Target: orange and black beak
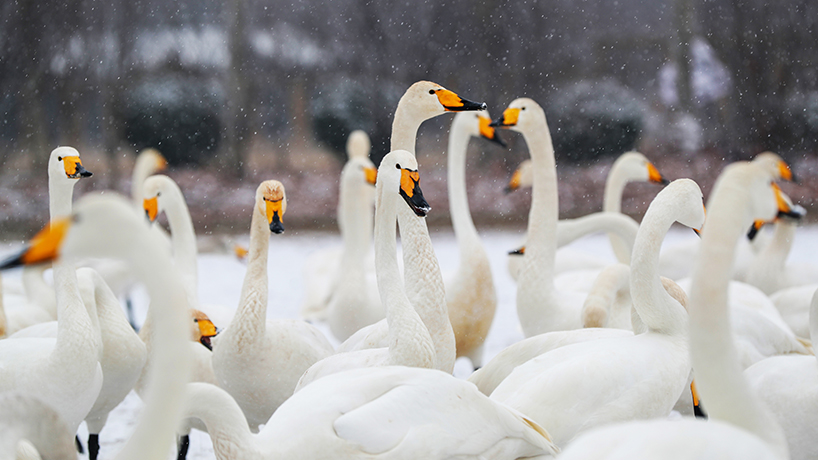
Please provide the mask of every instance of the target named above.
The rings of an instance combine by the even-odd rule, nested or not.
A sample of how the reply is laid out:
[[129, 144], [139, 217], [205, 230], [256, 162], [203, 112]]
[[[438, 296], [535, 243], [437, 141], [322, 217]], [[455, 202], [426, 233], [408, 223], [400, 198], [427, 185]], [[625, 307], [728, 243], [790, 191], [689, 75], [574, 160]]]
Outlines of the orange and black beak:
[[777, 217], [786, 216], [795, 219], [801, 219], [806, 213], [803, 207], [796, 205], [792, 205], [790, 202], [780, 189], [776, 183], [772, 183], [778, 207]]
[[150, 222], [154, 222], [158, 215], [158, 196], [154, 196], [153, 198], [148, 198], [143, 200], [143, 207], [146, 213], [146, 215]]
[[669, 185], [670, 181], [663, 177], [656, 167], [652, 163], [648, 162], [647, 166], [649, 177], [649, 181], [652, 182], [664, 185]]
[[747, 236], [748, 240], [753, 241], [761, 229], [767, 222], [763, 220], [755, 220], [751, 226], [749, 232], [748, 230]]
[[265, 198], [266, 208], [266, 214], [270, 230], [272, 232], [276, 234], [280, 234], [284, 232], [283, 221], [282, 219], [283, 215], [283, 200], [281, 199], [275, 201], [269, 200]]
[[456, 112], [465, 111], [471, 111], [486, 110], [488, 106], [484, 103], [477, 103], [462, 98], [452, 91], [445, 89], [440, 89], [436, 90], [429, 90], [437, 96], [439, 101], [446, 111]]
[[521, 108], [507, 108], [499, 118], [490, 124], [491, 127], [501, 127], [506, 128], [516, 126], [521, 110]]
[[196, 322], [199, 329], [201, 335], [200, 342], [203, 345], [207, 348], [212, 351], [212, 347], [211, 338], [216, 336], [220, 332], [218, 328], [208, 319], [198, 319], [194, 318], [194, 322]]
[[508, 183], [504, 189], [504, 193], [508, 194], [516, 190], [520, 187], [522, 173], [519, 167], [513, 174], [511, 178]]
[[377, 180], [377, 168], [373, 167], [367, 167], [365, 168], [364, 169], [364, 173], [366, 182], [372, 185], [375, 185]]
[[479, 123], [479, 129], [481, 137], [482, 137], [496, 143], [505, 148], [508, 146], [499, 136], [496, 129], [494, 127], [490, 126], [492, 122], [490, 118], [478, 115]]
[[797, 182], [796, 178], [789, 165], [786, 162], [780, 161], [778, 167], [781, 178], [786, 181], [793, 182]]
[[81, 178], [91, 177], [92, 173], [84, 168], [82, 164], [79, 156], [66, 156], [62, 158], [65, 171], [68, 178], [76, 179]]
[[68, 218], [62, 218], [54, 221], [38, 232], [21, 252], [8, 258], [0, 264], [0, 270], [12, 268], [24, 265], [32, 265], [43, 263], [50, 262], [58, 258], [60, 249], [72, 220]]
[[416, 215], [420, 217], [425, 217], [431, 209], [431, 208], [423, 196], [419, 183], [419, 172], [406, 169], [401, 169], [400, 194]]
[[523, 246], [519, 248], [508, 252], [509, 255], [524, 255], [525, 253], [525, 246]]

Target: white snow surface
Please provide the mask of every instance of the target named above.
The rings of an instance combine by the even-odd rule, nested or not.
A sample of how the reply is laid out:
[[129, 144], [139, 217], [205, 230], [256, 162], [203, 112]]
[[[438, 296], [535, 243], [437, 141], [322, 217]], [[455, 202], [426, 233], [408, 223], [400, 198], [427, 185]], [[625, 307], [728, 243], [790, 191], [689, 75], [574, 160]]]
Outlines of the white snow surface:
[[[318, 249], [340, 244], [340, 236], [326, 233], [288, 231], [284, 234], [271, 236], [269, 265], [269, 318], [298, 318], [302, 294], [302, 263], [309, 253]], [[497, 312], [485, 345], [485, 363], [507, 346], [524, 338], [516, 314], [516, 285], [509, 275], [506, 267], [508, 251], [520, 246], [524, 236], [524, 229], [516, 230], [489, 230], [480, 232], [492, 266], [498, 298]], [[208, 253], [199, 255], [199, 296], [206, 303], [233, 306], [237, 305], [245, 271], [244, 265], [231, 254]], [[100, 435], [100, 459], [112, 458], [132, 432], [142, 408], [142, 401], [133, 391], [111, 414], [106, 426]], [[818, 225], [799, 228], [789, 262], [812, 262], [818, 259]], [[433, 231], [431, 235], [443, 273], [455, 270], [458, 262], [457, 245], [452, 231]], [[571, 248], [589, 252], [608, 259], [613, 263], [615, 259], [605, 235], [599, 234], [581, 239], [571, 244]], [[192, 434], [188, 460], [215, 459], [210, 440], [207, 434], [194, 430]], [[673, 227], [665, 240], [666, 245], [697, 238], [691, 230], [680, 227]], [[144, 321], [148, 300], [145, 291], [137, 289], [133, 295], [138, 321]], [[466, 378], [471, 373], [471, 365], [468, 360], [459, 359], [455, 368], [455, 377]], [[85, 445], [87, 434], [84, 422], [78, 434]], [[19, 270], [5, 273], [3, 277], [9, 279], [20, 276]], [[7, 255], [12, 249], [11, 245], [4, 245], [2, 253]], [[330, 338], [328, 326], [318, 324]], [[176, 458], [174, 453], [167, 458]]]

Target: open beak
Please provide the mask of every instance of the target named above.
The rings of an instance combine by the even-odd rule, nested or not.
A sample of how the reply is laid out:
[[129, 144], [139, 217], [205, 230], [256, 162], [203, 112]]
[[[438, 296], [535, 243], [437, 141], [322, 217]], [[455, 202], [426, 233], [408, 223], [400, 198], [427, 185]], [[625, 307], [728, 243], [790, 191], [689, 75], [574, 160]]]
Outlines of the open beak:
[[276, 234], [280, 234], [284, 232], [284, 228], [282, 218], [283, 214], [282, 210], [283, 208], [283, 200], [270, 201], [265, 198], [266, 208], [266, 214], [270, 230], [272, 232]]
[[199, 328], [200, 334], [201, 334], [200, 343], [210, 350], [212, 351], [212, 347], [211, 338], [216, 336], [220, 332], [216, 326], [210, 320], [202, 319], [195, 319]]
[[661, 184], [666, 185], [670, 183], [670, 181], [663, 177], [656, 167], [652, 163], [648, 162], [647, 167], [649, 175], [649, 181], [652, 182]]
[[412, 171], [405, 169], [401, 169], [400, 194], [416, 215], [420, 217], [425, 217], [431, 209], [431, 208], [423, 196], [422, 191], [419, 185], [419, 175], [417, 171]]
[[495, 127], [511, 127], [516, 125], [518, 121], [519, 116], [521, 109], [519, 108], [507, 108], [500, 117], [488, 126]]
[[0, 264], [0, 270], [12, 268], [24, 265], [31, 265], [53, 261], [58, 258], [60, 248], [71, 223], [70, 218], [62, 218], [53, 221], [34, 236], [26, 247], [17, 254], [8, 258]]
[[67, 156], [63, 158], [63, 163], [67, 177], [75, 179], [82, 178], [90, 177], [94, 174], [84, 168], [82, 164], [79, 156]]
[[456, 112], [465, 111], [469, 111], [486, 110], [488, 106], [484, 103], [478, 103], [471, 101], [462, 98], [452, 91], [445, 89], [434, 90], [439, 101], [446, 111]]
[[143, 201], [143, 207], [146, 213], [146, 215], [150, 222], [154, 222], [158, 215], [158, 197], [154, 196], [156, 197], [145, 199]]
[[490, 125], [492, 121], [490, 118], [482, 116], [478, 116], [479, 120], [479, 129], [481, 137], [482, 137], [496, 143], [505, 148], [507, 145], [499, 136], [496, 129]]

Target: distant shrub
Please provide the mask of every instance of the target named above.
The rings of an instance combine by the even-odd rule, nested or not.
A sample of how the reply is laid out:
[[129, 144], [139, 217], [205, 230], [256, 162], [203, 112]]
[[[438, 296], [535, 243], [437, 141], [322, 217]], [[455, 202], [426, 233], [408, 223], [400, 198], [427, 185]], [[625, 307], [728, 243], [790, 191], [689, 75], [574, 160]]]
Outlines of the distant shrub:
[[581, 163], [595, 160], [602, 157], [617, 155], [634, 148], [643, 127], [644, 109], [633, 92], [617, 82], [610, 80], [583, 81], [561, 88], [548, 104], [546, 111], [555, 149], [555, 153], [558, 160]]
[[313, 97], [311, 108], [314, 134], [317, 140], [329, 148], [337, 155], [340, 161], [346, 161], [345, 145], [349, 134], [356, 129], [364, 130], [370, 137], [372, 145], [372, 152], [370, 156], [377, 164], [388, 151], [392, 117], [402, 92], [392, 85], [383, 85], [368, 87], [358, 81], [342, 77], [320, 86], [324, 89]]
[[780, 149], [786, 149], [804, 152], [818, 148], [818, 91], [813, 91], [805, 94], [801, 93], [790, 97], [786, 100], [785, 107], [779, 123], [787, 127], [786, 136], [780, 141], [783, 145], [776, 147]]
[[125, 138], [138, 150], [149, 147], [154, 147], [161, 151], [171, 165], [198, 165], [214, 154], [221, 140], [221, 124], [218, 112], [224, 103], [224, 98], [218, 85], [201, 78], [176, 75], [166, 75], [158, 78], [152, 77], [135, 85], [120, 104], [125, 126]]

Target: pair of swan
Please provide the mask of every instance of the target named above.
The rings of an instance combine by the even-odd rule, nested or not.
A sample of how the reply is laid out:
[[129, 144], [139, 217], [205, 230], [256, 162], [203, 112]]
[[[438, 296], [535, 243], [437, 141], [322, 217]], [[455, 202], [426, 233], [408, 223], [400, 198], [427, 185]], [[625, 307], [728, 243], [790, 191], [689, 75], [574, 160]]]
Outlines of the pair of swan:
[[[667, 416], [687, 384], [690, 371], [686, 334], [687, 317], [683, 305], [667, 293], [657, 273], [659, 249], [665, 233], [675, 221], [694, 228], [701, 227], [704, 221], [701, 191], [696, 183], [688, 179], [678, 179], [660, 192], [650, 205], [638, 233], [633, 253], [631, 284], [633, 305], [644, 325], [645, 332], [635, 336], [624, 331], [610, 332], [599, 329], [592, 331], [552, 332], [539, 337], [556, 335], [561, 341], [572, 335], [577, 342], [552, 349], [515, 367], [491, 393], [491, 398], [523, 412], [549, 431], [558, 445], [565, 445], [577, 434], [595, 426], [616, 421]], [[492, 361], [473, 381], [484, 379], [497, 371]], [[539, 339], [540, 346], [549, 338]]]
[[[408, 298], [401, 279], [397, 261], [395, 225], [401, 198], [413, 212], [417, 220], [423, 218], [430, 209], [420, 190], [416, 159], [408, 151], [392, 151], [384, 157], [378, 170], [378, 180], [376, 186], [376, 209], [374, 235], [376, 272], [381, 302], [386, 307], [386, 321], [388, 332], [388, 347], [358, 350], [335, 354], [320, 361], [310, 367], [299, 380], [299, 389], [324, 376], [351, 368], [399, 365], [426, 368], [435, 367], [436, 351], [428, 330]], [[405, 226], [400, 224], [402, 241], [407, 241]], [[422, 236], [428, 238], [428, 233]]]
[[782, 429], [773, 416], [750, 389], [741, 369], [731, 335], [728, 302], [728, 286], [737, 243], [754, 219], [770, 219], [775, 215], [777, 207], [769, 173], [753, 164], [740, 163], [727, 166], [717, 182], [708, 204], [708, 221], [703, 230], [700, 256], [696, 263], [689, 306], [689, 348], [698, 391], [711, 419], [707, 423], [691, 419], [675, 421], [642, 421], [611, 425], [588, 432], [580, 436], [564, 450], [561, 458], [571, 459], [699, 457], [705, 454], [714, 458], [769, 459], [788, 458], [786, 441]]
[[263, 181], [256, 190], [250, 231], [250, 241], [246, 273], [237, 310], [232, 320], [214, 344], [212, 359], [213, 370], [220, 387], [226, 390], [236, 401], [244, 413], [249, 424], [255, 431], [258, 425], [265, 423], [280, 404], [292, 395], [299, 378], [312, 364], [332, 354], [335, 350], [318, 329], [301, 320], [267, 319], [268, 295], [267, 269], [270, 232], [278, 234], [284, 232], [283, 217], [287, 207], [284, 187], [279, 181]]

